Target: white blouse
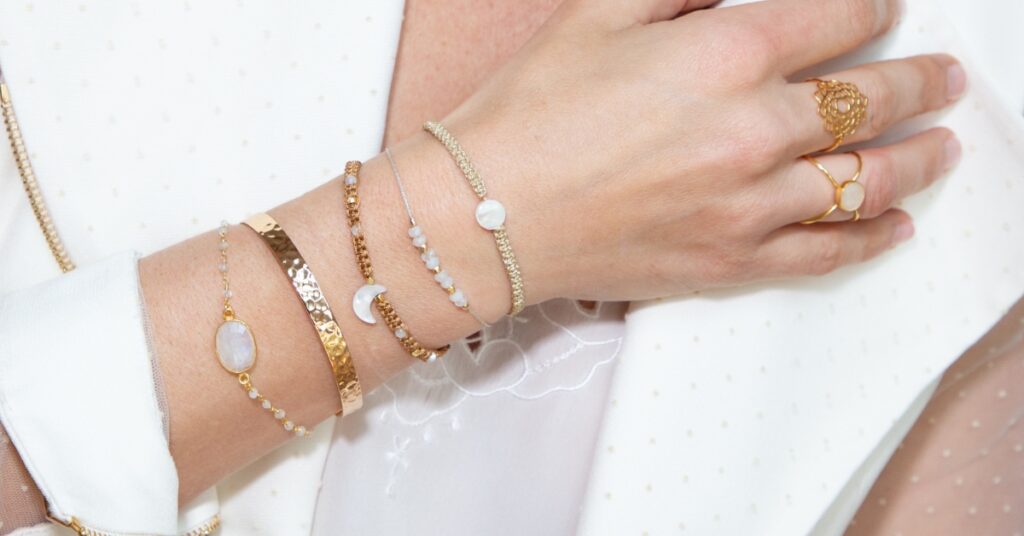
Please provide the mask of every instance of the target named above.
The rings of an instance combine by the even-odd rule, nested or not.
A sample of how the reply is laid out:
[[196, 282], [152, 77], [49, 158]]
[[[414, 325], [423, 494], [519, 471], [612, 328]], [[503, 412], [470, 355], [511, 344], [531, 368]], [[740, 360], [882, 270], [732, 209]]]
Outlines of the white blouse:
[[[964, 47], [949, 21], [970, 32], [972, 19], [961, 14], [962, 2], [910, 0], [902, 26], [894, 35], [855, 58], [859, 60], [952, 49], [974, 67], [971, 92], [956, 110], [939, 119], [964, 139], [965, 158], [956, 174], [906, 206], [917, 219], [919, 235], [910, 246], [879, 263], [819, 279], [635, 305], [623, 326], [620, 305], [585, 311], [567, 300], [548, 303], [487, 329], [476, 352], [463, 342], [438, 367], [416, 366], [368, 396], [361, 414], [319, 425], [310, 441], [289, 443], [224, 481], [182, 515], [180, 531], [219, 510], [224, 534], [674, 534], [838, 534], [942, 372], [1024, 290], [1024, 250], [1000, 245], [1023, 242], [1024, 130], [1018, 116], [1024, 104], [1024, 72], [1010, 55], [992, 56], [986, 46], [1024, 44], [1010, 22], [1024, 17], [1022, 5], [970, 11], [983, 35]], [[400, 1], [305, 2], [302, 9], [254, 1], [146, 3], [121, 0], [109, 2], [0, 4], [0, 58], [45, 197], [74, 260], [85, 267], [120, 251], [150, 252], [293, 197], [337, 174], [346, 159], [368, 157], [379, 151], [403, 5]], [[0, 290], [7, 293], [51, 279], [58, 273], [29, 211], [9, 152], [0, 151]], [[10, 333], [27, 341], [44, 341], [45, 325], [33, 333]], [[984, 78], [1000, 76], [997, 91]]]

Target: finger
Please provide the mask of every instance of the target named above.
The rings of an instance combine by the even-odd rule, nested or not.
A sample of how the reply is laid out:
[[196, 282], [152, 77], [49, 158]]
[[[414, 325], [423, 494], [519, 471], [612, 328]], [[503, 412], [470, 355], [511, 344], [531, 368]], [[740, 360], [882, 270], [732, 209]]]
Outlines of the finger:
[[777, 72], [788, 75], [853, 50], [891, 27], [897, 15], [897, 0], [768, 0], [717, 10], [714, 14], [734, 24], [729, 34], [747, 44], [744, 54], [763, 54]]
[[569, 7], [577, 9], [594, 16], [614, 26], [623, 28], [636, 24], [645, 24], [673, 19], [685, 13], [704, 8], [716, 3], [721, 0], [573, 0]]
[[[871, 139], [895, 124], [915, 116], [942, 108], [952, 103], [962, 95], [966, 86], [966, 75], [958, 61], [950, 55], [937, 54], [873, 63], [823, 77], [826, 80], [835, 80], [854, 84], [868, 99], [866, 116], [853, 134], [844, 139], [845, 144]], [[816, 81], [788, 85], [786, 101], [790, 117], [798, 118], [789, 126], [794, 134], [795, 155], [815, 152], [832, 145], [836, 138], [825, 129], [822, 117], [818, 113], [814, 95], [817, 90]]]
[[[952, 132], [943, 128], [936, 128], [919, 134], [894, 145], [860, 151], [863, 164], [858, 182], [863, 186], [863, 202], [859, 208], [860, 218], [874, 218], [887, 211], [897, 202], [929, 186], [957, 163], [961, 154], [960, 143]], [[822, 172], [811, 163], [800, 158], [781, 172], [771, 177], [765, 186], [773, 197], [772, 206], [780, 207], [771, 222], [775, 227], [813, 219], [826, 212], [836, 201], [836, 189]], [[851, 154], [832, 154], [817, 157], [818, 162], [829, 171], [840, 184], [854, 176], [857, 166], [857, 159]], [[845, 221], [854, 217], [851, 212], [838, 209], [825, 221]], [[855, 202], [856, 190], [847, 188], [846, 204]]]
[[825, 223], [808, 226], [793, 225], [780, 229], [771, 234], [758, 250], [757, 257], [767, 277], [790, 277], [806, 275], [823, 275], [844, 266], [869, 260], [912, 237], [914, 232], [912, 220], [905, 212], [893, 209], [876, 218], [855, 222]]

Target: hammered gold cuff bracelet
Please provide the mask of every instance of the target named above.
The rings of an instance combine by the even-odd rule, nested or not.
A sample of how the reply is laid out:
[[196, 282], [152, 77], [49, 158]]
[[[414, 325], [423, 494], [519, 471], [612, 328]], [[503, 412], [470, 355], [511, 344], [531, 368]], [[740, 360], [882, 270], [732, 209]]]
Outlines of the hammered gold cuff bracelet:
[[339, 394], [341, 405], [338, 415], [347, 415], [359, 409], [363, 403], [362, 392], [354, 364], [345, 338], [315, 277], [295, 245], [277, 222], [267, 214], [257, 214], [242, 222], [254, 230], [269, 248], [277, 260], [279, 266], [291, 282], [315, 327], [327, 356]]

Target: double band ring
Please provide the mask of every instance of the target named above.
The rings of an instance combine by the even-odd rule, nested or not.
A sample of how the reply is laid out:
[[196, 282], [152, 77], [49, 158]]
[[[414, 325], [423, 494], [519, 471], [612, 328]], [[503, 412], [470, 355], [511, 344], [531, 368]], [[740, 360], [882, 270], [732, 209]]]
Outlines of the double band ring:
[[806, 225], [822, 222], [838, 210], [853, 213], [852, 221], [858, 221], [860, 217], [860, 209], [866, 199], [866, 191], [864, 187], [858, 180], [861, 175], [863, 167], [863, 160], [859, 152], [850, 152], [857, 160], [857, 170], [851, 178], [840, 183], [828, 169], [812, 156], [804, 156], [803, 158], [816, 167], [829, 181], [835, 189], [832, 207], [818, 216], [799, 223]]
[[818, 112], [824, 123], [825, 130], [834, 137], [834, 143], [821, 152], [832, 152], [842, 144], [846, 138], [854, 134], [867, 114], [868, 99], [854, 84], [831, 80], [825, 80], [814, 78], [807, 81], [817, 83], [817, 90], [814, 96], [818, 104]]

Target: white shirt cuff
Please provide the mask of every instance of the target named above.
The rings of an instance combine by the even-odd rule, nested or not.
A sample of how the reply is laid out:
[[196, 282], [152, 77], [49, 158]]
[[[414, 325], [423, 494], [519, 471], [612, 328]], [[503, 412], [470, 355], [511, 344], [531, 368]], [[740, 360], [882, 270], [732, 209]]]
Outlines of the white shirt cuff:
[[0, 297], [0, 420], [47, 501], [51, 517], [67, 522], [73, 516], [81, 525], [100, 531], [117, 533], [174, 534], [177, 528], [177, 473], [171, 457], [156, 388], [135, 255], [126, 252], [31, 288]]

